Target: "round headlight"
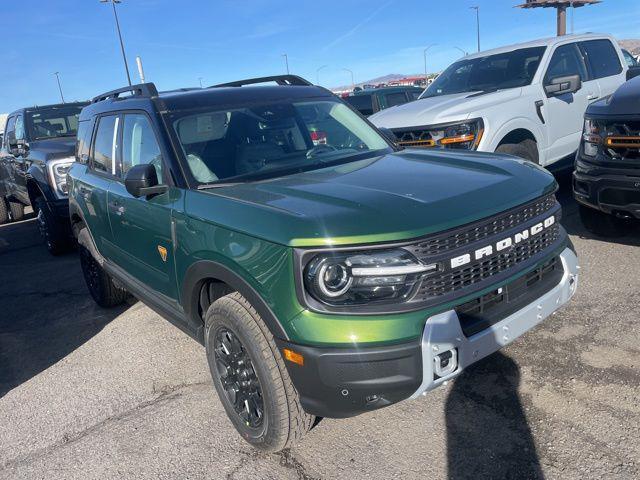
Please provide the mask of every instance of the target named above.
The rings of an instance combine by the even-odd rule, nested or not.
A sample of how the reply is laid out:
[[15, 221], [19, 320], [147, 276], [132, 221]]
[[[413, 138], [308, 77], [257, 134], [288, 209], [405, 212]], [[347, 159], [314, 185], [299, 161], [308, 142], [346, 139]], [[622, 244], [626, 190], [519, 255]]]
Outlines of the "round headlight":
[[319, 290], [327, 297], [334, 298], [341, 296], [350, 288], [353, 278], [350, 276], [346, 266], [340, 263], [334, 264], [324, 263], [320, 268], [316, 277]]

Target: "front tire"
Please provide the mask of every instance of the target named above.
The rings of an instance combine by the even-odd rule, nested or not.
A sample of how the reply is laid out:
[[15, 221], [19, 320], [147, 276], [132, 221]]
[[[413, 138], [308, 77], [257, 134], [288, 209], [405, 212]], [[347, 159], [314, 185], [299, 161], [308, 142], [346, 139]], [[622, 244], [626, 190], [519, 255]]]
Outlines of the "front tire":
[[4, 197], [0, 197], [0, 225], [7, 223], [9, 220], [8, 209], [6, 201]]
[[37, 220], [40, 233], [48, 250], [52, 255], [56, 256], [66, 252], [71, 248], [71, 241], [62, 230], [61, 226], [57, 223], [44, 198], [40, 197], [35, 200], [35, 205], [37, 212]]
[[83, 246], [79, 246], [80, 260], [83, 273], [87, 287], [92, 297], [97, 304], [104, 308], [110, 308], [120, 305], [125, 302], [128, 296], [127, 291], [117, 286], [111, 277], [93, 257], [87, 248]]
[[315, 417], [304, 412], [281, 355], [270, 332], [257, 312], [244, 297], [235, 292], [216, 300], [209, 308], [205, 316], [205, 342], [208, 362], [215, 388], [229, 418], [242, 437], [255, 448], [270, 452], [279, 451], [300, 440], [312, 428]]
[[589, 207], [583, 205], [579, 205], [579, 212], [582, 223], [589, 232], [604, 237], [618, 237], [623, 236], [630, 231], [630, 222], [625, 220]]
[[21, 221], [24, 217], [24, 205], [18, 202], [13, 202], [9, 201], [9, 206], [11, 218], [12, 221]]
[[539, 164], [539, 156], [536, 142], [532, 140], [528, 139], [518, 143], [506, 143], [499, 146], [496, 150], [497, 153], [502, 153], [516, 156], [524, 159], [536, 164]]

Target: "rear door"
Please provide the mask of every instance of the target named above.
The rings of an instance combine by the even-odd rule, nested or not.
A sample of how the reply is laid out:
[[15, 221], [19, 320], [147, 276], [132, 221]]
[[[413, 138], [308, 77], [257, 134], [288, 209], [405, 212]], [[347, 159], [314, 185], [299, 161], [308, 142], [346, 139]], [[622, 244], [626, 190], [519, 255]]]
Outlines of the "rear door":
[[579, 145], [583, 124], [583, 118], [588, 104], [598, 98], [600, 94], [597, 80], [590, 78], [581, 53], [576, 43], [571, 43], [558, 46], [553, 53], [544, 76], [543, 85], [547, 85], [555, 78], [579, 74], [582, 80], [582, 88], [574, 93], [548, 97], [545, 102], [545, 114], [548, 143], [548, 148], [545, 157], [550, 163], [570, 155], [576, 151]]
[[124, 184], [125, 175], [133, 166], [143, 164], [152, 164], [156, 169], [160, 183], [171, 183], [155, 128], [149, 116], [142, 112], [127, 112], [122, 115], [117, 144], [118, 156], [117, 179], [111, 185], [108, 197], [108, 208], [113, 236], [111, 258], [130, 275], [148, 287], [172, 300], [177, 300], [175, 276], [174, 245], [172, 238], [172, 210], [174, 205], [181, 197], [181, 191], [171, 187], [168, 192], [151, 197], [135, 198], [128, 193]]
[[591, 77], [598, 81], [601, 97], [608, 96], [615, 92], [620, 85], [626, 81], [626, 75], [620, 58], [617, 51], [609, 39], [598, 39], [578, 43], [580, 49], [586, 61]]

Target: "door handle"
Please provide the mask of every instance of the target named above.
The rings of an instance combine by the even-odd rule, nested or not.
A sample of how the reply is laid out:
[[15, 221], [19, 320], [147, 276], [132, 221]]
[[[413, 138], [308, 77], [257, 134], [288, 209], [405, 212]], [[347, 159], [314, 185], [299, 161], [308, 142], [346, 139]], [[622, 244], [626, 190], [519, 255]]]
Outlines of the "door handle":
[[599, 95], [595, 94], [589, 94], [587, 97], [588, 100], [595, 100], [599, 98]]
[[109, 203], [109, 206], [115, 215], [121, 216], [124, 215], [125, 211], [125, 207], [121, 205], [118, 201], [114, 201]]

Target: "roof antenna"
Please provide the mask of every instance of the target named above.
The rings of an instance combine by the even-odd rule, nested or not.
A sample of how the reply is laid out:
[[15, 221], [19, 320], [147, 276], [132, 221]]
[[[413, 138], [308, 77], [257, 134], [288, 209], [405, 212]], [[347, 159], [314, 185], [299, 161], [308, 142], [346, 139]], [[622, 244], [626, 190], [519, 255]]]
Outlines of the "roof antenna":
[[136, 56], [136, 60], [138, 71], [140, 77], [141, 83], [145, 83], [145, 79], [143, 67], [142, 62], [142, 60], [140, 56]]

